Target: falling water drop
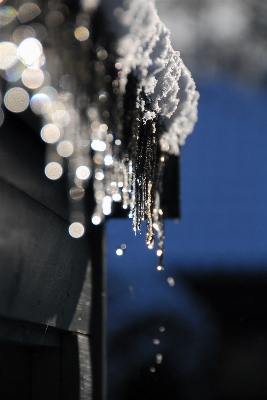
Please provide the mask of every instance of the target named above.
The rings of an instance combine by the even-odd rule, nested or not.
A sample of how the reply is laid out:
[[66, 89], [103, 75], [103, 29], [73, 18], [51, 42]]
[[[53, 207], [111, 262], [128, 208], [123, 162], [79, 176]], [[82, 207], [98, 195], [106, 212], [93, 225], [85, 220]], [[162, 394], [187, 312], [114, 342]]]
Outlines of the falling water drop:
[[116, 249], [116, 253], [118, 256], [122, 256], [124, 253], [122, 249], [121, 248], [117, 248], [119, 249]]
[[163, 357], [161, 353], [157, 353], [156, 356], [156, 362], [157, 364], [161, 364], [162, 362]]
[[175, 281], [172, 277], [168, 277], [167, 280], [167, 282], [171, 288], [172, 287], [175, 286]]

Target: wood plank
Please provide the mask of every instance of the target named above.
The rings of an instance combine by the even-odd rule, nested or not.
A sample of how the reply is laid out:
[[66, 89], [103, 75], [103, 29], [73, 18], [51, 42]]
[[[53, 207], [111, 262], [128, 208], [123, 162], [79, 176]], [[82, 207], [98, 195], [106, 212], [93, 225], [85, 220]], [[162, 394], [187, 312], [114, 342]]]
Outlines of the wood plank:
[[3, 318], [0, 318], [0, 342], [9, 342], [24, 345], [34, 345], [56, 347], [60, 347], [60, 332], [57, 330], [48, 329], [41, 326], [35, 324], [31, 324], [19, 321], [15, 321]]
[[89, 338], [87, 335], [77, 334], [78, 347], [79, 355], [79, 365], [80, 387], [80, 395], [79, 400], [92, 400], [92, 375], [90, 359], [90, 353]]
[[[20, 320], [57, 327], [68, 331], [71, 327], [84, 332], [88, 332], [89, 322], [90, 293], [90, 275], [86, 269], [90, 268], [86, 237], [77, 240], [70, 237], [68, 233], [68, 223], [57, 215], [15, 188], [0, 180], [0, 183], [0, 315], [11, 319]], [[86, 287], [87, 293], [82, 296], [87, 302], [80, 300], [83, 287]], [[86, 307], [83, 314], [83, 318], [79, 319], [83, 303]], [[83, 284], [86, 276], [87, 283]]]
[[80, 393], [80, 378], [79, 351], [77, 338], [77, 334], [62, 334], [61, 357], [61, 372], [60, 376], [61, 384], [60, 396], [60, 400], [80, 400], [79, 391]]

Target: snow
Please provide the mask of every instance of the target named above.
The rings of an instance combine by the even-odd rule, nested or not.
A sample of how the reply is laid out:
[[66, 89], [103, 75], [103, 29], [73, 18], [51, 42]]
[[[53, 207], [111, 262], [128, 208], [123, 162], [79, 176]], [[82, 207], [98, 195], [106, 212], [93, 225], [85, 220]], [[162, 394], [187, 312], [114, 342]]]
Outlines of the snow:
[[[120, 89], [123, 94], [127, 83], [127, 77], [130, 72], [134, 73], [144, 91], [151, 99], [151, 110], [145, 112], [143, 120], [145, 122], [150, 119], [154, 119], [156, 114], [165, 118], [165, 131], [160, 141], [162, 150], [178, 156], [180, 145], [184, 144], [187, 135], [191, 133], [197, 120], [197, 102], [199, 95], [196, 89], [194, 81], [190, 73], [183, 63], [179, 52], [173, 50], [170, 38], [170, 32], [161, 21], [157, 13], [154, 0], [135, 0], [129, 1], [117, 0], [113, 1], [107, 0], [102, 0], [100, 5], [107, 18], [108, 29], [115, 33], [118, 40], [117, 47], [118, 61], [122, 65], [120, 81]], [[84, 0], [84, 4], [90, 3], [94, 0]]]

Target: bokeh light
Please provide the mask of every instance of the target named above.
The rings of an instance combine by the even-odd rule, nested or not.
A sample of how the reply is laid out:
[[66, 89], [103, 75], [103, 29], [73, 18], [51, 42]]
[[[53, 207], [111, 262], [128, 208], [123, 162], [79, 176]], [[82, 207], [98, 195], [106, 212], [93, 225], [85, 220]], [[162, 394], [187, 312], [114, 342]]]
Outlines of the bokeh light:
[[31, 3], [24, 3], [18, 10], [18, 19], [19, 19], [21, 23], [26, 23], [37, 17], [41, 12], [41, 10], [38, 6], [37, 4]]
[[103, 199], [102, 204], [103, 214], [106, 215], [110, 215], [112, 210], [111, 206], [112, 202], [112, 200], [110, 196], [104, 196]]
[[16, 29], [13, 33], [12, 38], [13, 36], [13, 41], [18, 45], [25, 39], [30, 37], [35, 38], [36, 34], [34, 29], [31, 27], [26, 25], [22, 25], [17, 28]]
[[76, 31], [75, 29], [74, 34], [77, 40], [82, 41], [84, 41], [88, 39], [90, 34], [89, 31], [86, 27], [81, 26], [81, 27], [76, 28]]
[[21, 77], [22, 74], [25, 69], [25, 68], [24, 64], [20, 61], [18, 61], [9, 68], [5, 70], [1, 71], [1, 75], [6, 81], [10, 82], [14, 82], [18, 81]]
[[59, 11], [55, 10], [53, 10], [46, 15], [45, 20], [46, 25], [50, 28], [54, 28], [60, 25], [64, 22], [64, 18], [63, 14]]
[[43, 24], [37, 23], [32, 23], [30, 26], [34, 31], [37, 39], [40, 41], [44, 40], [47, 36], [47, 31]]
[[[3, 6], [1, 7], [0, 8], [0, 27], [7, 25], [15, 19], [17, 15], [17, 11], [12, 7], [8, 6]], [[1, 1], [0, 3], [1, 5]]]
[[96, 151], [105, 151], [106, 147], [106, 146], [105, 142], [104, 142], [100, 140], [93, 140], [91, 144], [91, 148]]
[[54, 87], [50, 86], [43, 86], [39, 91], [39, 93], [45, 94], [50, 100], [52, 102], [57, 100], [58, 98], [58, 93], [56, 89]]
[[63, 172], [62, 166], [59, 163], [55, 162], [50, 162], [50, 163], [46, 165], [45, 170], [45, 174], [48, 178], [52, 180], [56, 180], [60, 178], [62, 176]]
[[69, 124], [70, 120], [70, 117], [67, 111], [63, 110], [58, 110], [54, 112], [52, 116], [53, 123], [61, 127], [65, 127]]
[[114, 195], [113, 193], [112, 199], [116, 202], [120, 202], [121, 200], [121, 195], [119, 193], [115, 193]]
[[40, 115], [46, 114], [47, 109], [50, 104], [50, 100], [48, 96], [42, 93], [39, 93], [31, 97], [30, 106], [32, 110], [35, 114]]
[[17, 60], [17, 46], [13, 43], [5, 41], [0, 43], [0, 69], [7, 69], [13, 65]]
[[111, 154], [109, 154], [105, 156], [104, 161], [105, 165], [108, 166], [112, 165], [113, 163], [113, 158]]
[[27, 66], [32, 66], [36, 60], [38, 60], [41, 56], [43, 52], [43, 48], [41, 42], [38, 40], [34, 38], [28, 38], [23, 40], [20, 44], [18, 48], [18, 55], [22, 62]]
[[83, 188], [77, 187], [72, 187], [69, 192], [69, 195], [72, 201], [79, 201], [83, 198], [85, 194], [85, 190]]
[[16, 88], [9, 89], [6, 93], [5, 97], [4, 98], [4, 103], [7, 109], [13, 112], [18, 113], [22, 112], [23, 111], [28, 107], [29, 103], [29, 96], [27, 92], [23, 89], [19, 87], [14, 87]]
[[79, 238], [83, 236], [85, 231], [84, 225], [78, 222], [73, 222], [69, 227], [69, 234], [74, 238]]
[[57, 151], [60, 156], [65, 157], [70, 157], [73, 153], [74, 149], [73, 144], [69, 141], [65, 140], [65, 141], [60, 142], [57, 147]]
[[101, 217], [98, 215], [93, 215], [92, 220], [93, 225], [99, 225], [101, 222]]
[[41, 86], [44, 80], [44, 75], [41, 69], [37, 68], [26, 68], [22, 75], [22, 81], [25, 86], [31, 89], [35, 89]]
[[56, 125], [52, 124], [48, 124], [44, 126], [41, 131], [41, 137], [46, 143], [50, 143], [51, 144], [57, 142], [57, 141], [60, 137], [60, 131], [58, 127]]
[[76, 175], [79, 179], [83, 180], [87, 180], [90, 176], [91, 173], [89, 168], [86, 166], [81, 166], [79, 167], [78, 167], [76, 171]]
[[104, 179], [104, 171], [101, 169], [96, 169], [95, 172], [95, 179], [100, 181]]

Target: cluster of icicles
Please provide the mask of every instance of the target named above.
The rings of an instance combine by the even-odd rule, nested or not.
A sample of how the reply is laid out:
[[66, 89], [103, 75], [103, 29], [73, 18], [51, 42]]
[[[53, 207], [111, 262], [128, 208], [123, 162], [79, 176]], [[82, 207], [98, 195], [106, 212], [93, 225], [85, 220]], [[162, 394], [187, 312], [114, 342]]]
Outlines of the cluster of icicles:
[[[51, 181], [61, 178], [66, 165], [69, 182], [70, 214], [69, 234], [76, 239], [84, 235], [85, 223], [83, 198], [89, 181], [93, 180], [95, 207], [91, 220], [94, 225], [100, 224], [104, 218], [112, 213], [112, 203], [121, 201], [123, 209], [128, 210], [133, 222], [134, 231], [141, 231], [141, 222], [146, 220], [146, 242], [149, 248], [154, 248], [154, 231], [158, 234], [157, 246], [158, 270], [163, 269], [162, 259], [164, 247], [163, 212], [161, 208], [161, 197], [164, 168], [169, 153], [179, 155], [179, 146], [193, 129], [196, 119], [198, 94], [190, 74], [179, 57], [171, 48], [167, 29], [158, 20], [156, 25], [160, 32], [147, 52], [147, 43], [143, 44], [145, 54], [135, 54], [137, 47], [129, 45], [135, 36], [134, 24], [129, 15], [136, 12], [136, 4], [141, 9], [149, 6], [150, 13], [152, 1], [144, 5], [138, 0], [131, 3], [130, 9], [113, 12], [111, 20], [117, 15], [127, 32], [123, 35], [117, 31], [117, 50], [109, 47], [108, 32], [98, 19], [93, 17], [92, 10], [82, 9], [75, 14], [63, 3], [55, 0], [42, 3], [42, 10], [37, 2], [14, 1], [0, 7], [0, 66], [3, 106], [15, 113], [23, 112], [29, 106], [34, 113], [41, 117], [42, 122], [41, 137], [47, 144], [45, 174]], [[144, 22], [143, 35], [140, 25], [137, 30], [143, 41], [146, 32], [149, 41], [152, 36]], [[98, 16], [109, 14], [111, 5], [104, 1], [102, 10]], [[149, 59], [153, 52], [152, 60], [147, 66], [148, 75], [138, 60]], [[4, 111], [0, 107], [0, 127], [4, 120]], [[94, 37], [93, 30], [97, 27], [99, 37]], [[178, 98], [178, 79], [182, 95]], [[128, 19], [128, 27], [122, 19], [123, 15]], [[128, 47], [128, 53], [124, 54], [124, 47]], [[153, 8], [153, 16], [158, 18]], [[156, 26], [151, 18], [151, 26]]]

